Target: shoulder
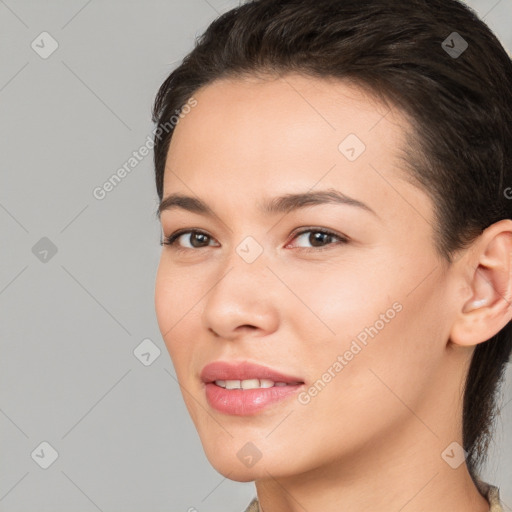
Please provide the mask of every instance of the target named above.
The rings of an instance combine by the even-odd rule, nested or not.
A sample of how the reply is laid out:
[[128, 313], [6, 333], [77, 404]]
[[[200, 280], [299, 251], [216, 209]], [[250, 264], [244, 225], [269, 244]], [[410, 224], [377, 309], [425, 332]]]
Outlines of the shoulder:
[[498, 487], [488, 483], [477, 479], [475, 483], [481, 494], [486, 498], [490, 505], [490, 509], [489, 512], [504, 512], [503, 505], [500, 500], [499, 489]]
[[[499, 491], [498, 487], [488, 483], [481, 480], [477, 480], [476, 483], [477, 487], [483, 496], [486, 498], [490, 505], [490, 509], [489, 512], [504, 512], [503, 506], [500, 499]], [[261, 512], [259, 506], [257, 498], [254, 498], [247, 507], [244, 512]]]
[[[247, 507], [244, 512], [260, 512], [259, 506], [257, 498], [254, 498]], [[501, 512], [503, 511], [499, 511], [497, 512]]]

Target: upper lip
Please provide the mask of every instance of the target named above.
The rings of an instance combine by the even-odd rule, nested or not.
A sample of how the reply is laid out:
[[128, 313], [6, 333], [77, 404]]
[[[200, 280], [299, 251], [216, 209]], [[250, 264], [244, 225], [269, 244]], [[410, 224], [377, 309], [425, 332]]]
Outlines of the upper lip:
[[216, 361], [205, 366], [202, 370], [200, 375], [202, 382], [209, 383], [219, 380], [237, 380], [260, 379], [268, 379], [274, 382], [295, 383], [301, 383], [305, 382], [301, 378], [284, 374], [268, 367], [253, 363], [247, 362], [234, 362]]

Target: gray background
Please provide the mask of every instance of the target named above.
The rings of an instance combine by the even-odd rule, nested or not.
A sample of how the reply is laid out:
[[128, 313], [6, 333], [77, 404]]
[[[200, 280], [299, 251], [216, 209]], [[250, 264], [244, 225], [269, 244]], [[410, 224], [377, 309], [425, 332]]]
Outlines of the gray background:
[[[159, 225], [154, 214], [157, 204], [150, 153], [102, 201], [92, 195], [144, 142], [153, 129], [149, 112], [157, 88], [181, 58], [191, 49], [195, 38], [220, 13], [238, 4], [234, 1], [206, 0], [101, 1], [97, 0], [50, 1], [0, 0], [0, 231], [3, 241], [0, 262], [0, 512], [186, 511], [241, 512], [255, 493], [253, 484], [227, 481], [208, 464], [185, 406], [155, 319], [153, 296], [155, 274], [159, 257]], [[509, 367], [497, 432], [486, 474], [488, 481], [499, 486], [508, 511], [512, 505], [512, 375]], [[512, 49], [512, 0], [476, 0], [469, 2], [499, 36], [507, 48]], [[51, 50], [51, 41], [38, 36], [46, 30], [58, 44], [56, 52], [43, 59], [30, 45], [35, 40], [41, 52]], [[133, 352], [145, 338], [151, 348], [142, 363]], [[57, 460], [45, 470], [39, 465], [51, 456], [44, 440], [58, 452]]]

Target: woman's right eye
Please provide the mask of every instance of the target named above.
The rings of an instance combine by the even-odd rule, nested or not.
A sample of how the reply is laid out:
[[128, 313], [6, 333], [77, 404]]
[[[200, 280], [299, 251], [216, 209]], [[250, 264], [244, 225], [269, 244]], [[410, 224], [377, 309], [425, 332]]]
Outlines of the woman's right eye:
[[[211, 240], [211, 237], [207, 234], [203, 232], [196, 230], [180, 230], [170, 235], [160, 242], [161, 245], [166, 245], [171, 246], [177, 250], [182, 250], [202, 248], [207, 246], [209, 244], [203, 245], [205, 241]], [[188, 238], [183, 235], [187, 235], [191, 246], [187, 247], [177, 243], [180, 238], [184, 237], [185, 241]], [[200, 245], [192, 245], [196, 242]]]

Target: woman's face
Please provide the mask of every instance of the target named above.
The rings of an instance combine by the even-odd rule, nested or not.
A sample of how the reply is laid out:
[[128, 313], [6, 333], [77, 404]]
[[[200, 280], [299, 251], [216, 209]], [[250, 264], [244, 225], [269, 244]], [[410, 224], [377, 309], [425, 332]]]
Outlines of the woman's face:
[[[211, 465], [230, 479], [243, 481], [302, 473], [336, 461], [362, 462], [378, 446], [420, 448], [422, 438], [430, 444], [435, 433], [440, 453], [453, 439], [454, 432], [445, 432], [446, 412], [456, 417], [452, 396], [445, 410], [446, 382], [459, 382], [463, 374], [457, 373], [447, 344], [454, 311], [451, 300], [456, 292], [448, 270], [435, 252], [433, 240], [434, 211], [428, 195], [405, 180], [398, 153], [407, 125], [404, 119], [345, 83], [291, 75], [275, 80], [222, 80], [202, 88], [194, 96], [198, 104], [177, 124], [167, 157], [163, 199], [173, 194], [188, 195], [206, 204], [213, 213], [207, 214], [183, 201], [160, 211], [164, 238], [180, 230], [200, 230], [200, 234], [184, 233], [171, 245], [163, 245], [156, 281], [155, 305], [159, 327], [171, 356], [187, 407]], [[326, 202], [275, 201], [277, 197], [293, 194], [316, 194], [327, 190], [351, 199]], [[214, 366], [203, 373], [205, 366], [219, 361], [228, 365]], [[274, 199], [272, 211], [262, 208]], [[261, 365], [268, 370], [256, 369], [249, 364]], [[272, 385], [280, 380], [288, 385]]]

